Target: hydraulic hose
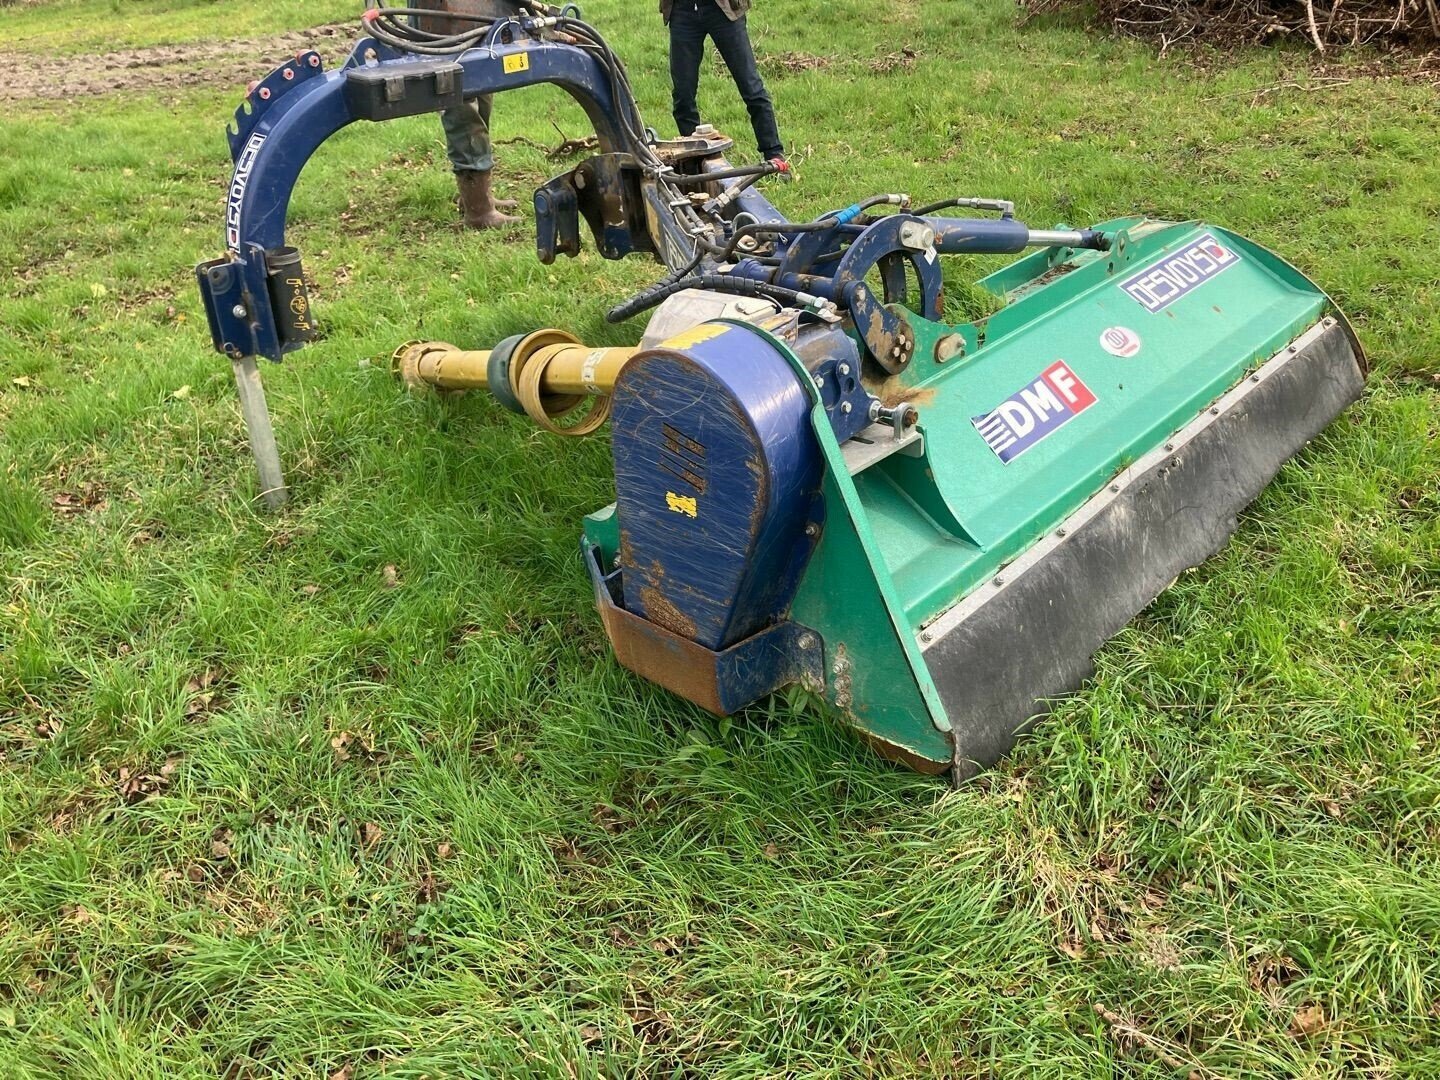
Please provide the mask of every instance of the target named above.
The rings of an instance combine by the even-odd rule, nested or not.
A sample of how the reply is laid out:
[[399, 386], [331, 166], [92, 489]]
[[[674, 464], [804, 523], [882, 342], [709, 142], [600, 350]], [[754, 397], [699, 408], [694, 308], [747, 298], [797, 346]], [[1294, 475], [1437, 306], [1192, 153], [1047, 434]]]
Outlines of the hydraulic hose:
[[670, 183], [680, 186], [699, 185], [726, 179], [747, 178], [754, 180], [781, 172], [779, 166], [769, 163], [760, 165], [739, 167], [693, 174], [666, 173], [665, 177]]
[[698, 288], [738, 295], [771, 299], [790, 306], [808, 307], [832, 304], [828, 300], [814, 295], [734, 275], [701, 274], [658, 284], [605, 312], [606, 322], [617, 323], [656, 306], [675, 294], [689, 288]]

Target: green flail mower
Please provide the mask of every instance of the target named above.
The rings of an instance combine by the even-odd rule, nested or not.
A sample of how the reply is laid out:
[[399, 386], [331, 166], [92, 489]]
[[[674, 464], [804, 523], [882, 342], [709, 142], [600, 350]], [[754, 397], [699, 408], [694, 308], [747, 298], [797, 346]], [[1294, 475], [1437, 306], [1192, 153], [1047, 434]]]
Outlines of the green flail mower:
[[[314, 334], [298, 253], [284, 243], [285, 206], [302, 165], [327, 136], [350, 122], [436, 111], [466, 96], [548, 81], [569, 89], [596, 125], [600, 152], [537, 190], [534, 201], [540, 259], [578, 253], [582, 218], [606, 258], [648, 253], [670, 268], [660, 283], [608, 312], [614, 322], [653, 311], [637, 347], [590, 349], [562, 330], [537, 330], [476, 351], [428, 341], [398, 349], [394, 368], [409, 386], [484, 390], [549, 430], [584, 435], [610, 423], [616, 497], [583, 522], [582, 555], [606, 633], [624, 666], [717, 713], [729, 714], [791, 683], [805, 687], [882, 754], [922, 771], [965, 778], [1001, 757], [1053, 699], [1079, 689], [1092, 670], [1092, 654], [1182, 572], [1222, 548], [1238, 514], [1363, 388], [1362, 350], [1344, 317], [1321, 290], [1273, 252], [1214, 225], [1121, 218], [1082, 229], [1029, 229], [1003, 200], [954, 197], [917, 209], [904, 194], [880, 194], [805, 222], [790, 222], [757, 187], [784, 163], [732, 168], [726, 138], [704, 127], [688, 138], [660, 142], [644, 129], [620, 65], [592, 27], [563, 12], [477, 22], [473, 31], [419, 56], [404, 22], [381, 11], [345, 66], [330, 73], [306, 53], [256, 85], [233, 131], [227, 255], [197, 268], [216, 347], [232, 359], [267, 499], [285, 496], [254, 357], [279, 358]], [[946, 322], [940, 261], [952, 254], [1030, 252], [979, 283], [997, 309], [976, 322]]]

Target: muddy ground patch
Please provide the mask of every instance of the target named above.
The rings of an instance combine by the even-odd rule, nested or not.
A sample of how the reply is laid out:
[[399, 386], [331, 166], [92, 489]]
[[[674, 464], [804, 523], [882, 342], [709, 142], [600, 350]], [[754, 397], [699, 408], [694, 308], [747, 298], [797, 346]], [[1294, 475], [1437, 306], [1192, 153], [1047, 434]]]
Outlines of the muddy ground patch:
[[121, 92], [148, 91], [229, 84], [241, 87], [296, 53], [313, 48], [330, 64], [346, 55], [354, 42], [356, 26], [349, 23], [323, 25], [266, 39], [239, 39], [150, 46], [91, 55], [57, 56], [12, 49], [0, 50], [0, 101], [65, 100]]

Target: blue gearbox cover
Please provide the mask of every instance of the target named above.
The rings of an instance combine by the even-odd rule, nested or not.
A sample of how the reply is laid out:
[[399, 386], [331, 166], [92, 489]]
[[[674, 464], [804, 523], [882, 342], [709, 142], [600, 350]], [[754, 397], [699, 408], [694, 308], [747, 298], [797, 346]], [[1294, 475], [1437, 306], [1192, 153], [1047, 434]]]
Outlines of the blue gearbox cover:
[[622, 370], [614, 389], [612, 435], [624, 607], [628, 610], [712, 650], [724, 649], [785, 617], [814, 543], [806, 528], [820, 514], [821, 455], [810, 424], [811, 396], [780, 348], [756, 329], [740, 324], [713, 322], [696, 327], [634, 357]]

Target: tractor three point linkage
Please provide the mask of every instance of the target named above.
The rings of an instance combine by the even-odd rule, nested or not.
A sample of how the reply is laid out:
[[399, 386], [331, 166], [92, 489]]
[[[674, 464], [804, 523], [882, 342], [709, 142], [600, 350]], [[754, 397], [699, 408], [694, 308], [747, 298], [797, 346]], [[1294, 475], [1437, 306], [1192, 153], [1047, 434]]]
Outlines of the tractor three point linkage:
[[[232, 359], [265, 499], [276, 505], [286, 496], [255, 357], [277, 360], [315, 335], [300, 257], [285, 239], [286, 207], [303, 165], [324, 141], [347, 124], [436, 112], [469, 97], [549, 82], [569, 92], [594, 125], [599, 152], [534, 192], [539, 260], [579, 253], [583, 220], [604, 258], [648, 254], [669, 269], [657, 284], [606, 313], [613, 322], [653, 312], [636, 348], [588, 348], [562, 329], [540, 329], [472, 352], [440, 341], [398, 349], [394, 369], [410, 386], [482, 390], [551, 431], [585, 435], [610, 420], [615, 501], [584, 519], [581, 549], [604, 627], [621, 664], [708, 709], [727, 715], [790, 683], [807, 687], [884, 756], [960, 780], [1000, 758], [1050, 701], [1088, 678], [1092, 654], [1180, 573], [1222, 548], [1242, 510], [1283, 465], [1363, 390], [1362, 351], [1347, 321], [1322, 291], [1276, 254], [1217, 226], [1122, 217], [1085, 228], [1029, 229], [1000, 198], [947, 198], [917, 207], [906, 194], [877, 194], [804, 222], [790, 222], [757, 186], [782, 165], [730, 166], [730, 142], [709, 128], [666, 141], [644, 126], [622, 62], [576, 8], [535, 8], [519, 17], [457, 21], [454, 34], [420, 32], [404, 8], [367, 11], [364, 36], [341, 68], [326, 72], [317, 53], [302, 53], [255, 84], [235, 119], [224, 256], [196, 269], [216, 349]], [[946, 255], [1029, 253], [976, 283], [995, 297], [996, 311], [976, 321], [947, 322], [940, 264]]]

